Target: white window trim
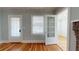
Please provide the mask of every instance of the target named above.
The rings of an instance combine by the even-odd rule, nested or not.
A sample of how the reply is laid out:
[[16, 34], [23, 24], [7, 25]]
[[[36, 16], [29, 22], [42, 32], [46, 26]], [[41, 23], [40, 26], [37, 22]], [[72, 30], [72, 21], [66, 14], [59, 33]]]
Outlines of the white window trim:
[[[45, 19], [44, 15], [31, 15], [31, 34], [35, 35], [44, 35], [45, 33], [45, 27], [43, 27], [43, 33], [35, 33], [35, 34], [32, 32], [32, 28], [33, 24], [32, 26], [33, 21], [32, 17], [33, 19], [33, 16], [43, 16]], [[45, 22], [43, 25], [45, 26]], [[45, 20], [44, 18], [43, 22]]]

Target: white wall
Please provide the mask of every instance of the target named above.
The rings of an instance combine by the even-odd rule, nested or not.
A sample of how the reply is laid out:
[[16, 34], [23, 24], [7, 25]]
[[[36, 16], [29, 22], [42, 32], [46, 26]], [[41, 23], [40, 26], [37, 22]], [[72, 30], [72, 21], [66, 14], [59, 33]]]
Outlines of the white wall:
[[30, 42], [28, 41], [33, 42], [37, 41], [40, 42], [44, 42], [45, 40], [45, 39], [44, 35], [32, 35], [31, 32], [31, 16], [34, 15], [41, 15], [52, 14], [52, 12], [51, 11], [39, 10], [29, 10], [21, 9], [23, 10], [19, 9], [9, 9], [11, 8], [7, 9], [9, 8], [6, 8], [2, 9], [1, 14], [2, 14], [2, 18], [1, 22], [2, 24], [1, 23], [2, 29], [1, 27], [2, 31], [0, 32], [2, 32], [1, 36], [2, 34], [2, 41], [8, 41], [8, 15], [22, 15], [23, 18], [22, 21], [23, 19], [22, 23], [24, 24], [22, 24], [25, 29], [23, 29], [23, 38], [24, 42]]
[[58, 13], [57, 18], [57, 33], [59, 34], [63, 34], [66, 38], [67, 36], [67, 26], [68, 14], [68, 10], [66, 9], [62, 11], [63, 12]]
[[[68, 22], [68, 8], [63, 9], [61, 12], [60, 11], [57, 15], [57, 27], [56, 25], [57, 29], [57, 32], [58, 44], [63, 50], [67, 50], [67, 43], [66, 45], [68, 34], [67, 36], [68, 32], [68, 26], [67, 28]], [[60, 42], [60, 38], [61, 38], [61, 41], [63, 42]], [[59, 38], [60, 35], [62, 37]]]

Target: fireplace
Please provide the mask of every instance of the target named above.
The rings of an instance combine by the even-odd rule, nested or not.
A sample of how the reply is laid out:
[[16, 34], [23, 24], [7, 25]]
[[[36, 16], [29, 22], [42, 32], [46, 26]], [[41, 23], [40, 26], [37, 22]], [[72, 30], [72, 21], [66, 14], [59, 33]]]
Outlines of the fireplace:
[[73, 29], [75, 33], [76, 39], [76, 50], [79, 51], [79, 21], [75, 21], [77, 22], [73, 22]]

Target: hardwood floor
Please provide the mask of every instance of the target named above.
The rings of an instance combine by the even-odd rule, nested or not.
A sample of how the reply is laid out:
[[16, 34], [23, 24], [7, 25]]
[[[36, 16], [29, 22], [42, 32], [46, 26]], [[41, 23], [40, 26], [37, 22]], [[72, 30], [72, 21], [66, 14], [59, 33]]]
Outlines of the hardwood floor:
[[0, 44], [0, 51], [62, 51], [62, 50], [59, 46], [55, 45], [47, 45], [47, 46], [43, 43], [4, 43]]

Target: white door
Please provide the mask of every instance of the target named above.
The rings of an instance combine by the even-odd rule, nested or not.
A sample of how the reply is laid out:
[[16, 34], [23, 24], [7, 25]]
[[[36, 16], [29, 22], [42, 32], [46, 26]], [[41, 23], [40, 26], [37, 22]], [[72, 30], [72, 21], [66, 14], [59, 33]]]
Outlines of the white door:
[[22, 28], [21, 30], [22, 24], [22, 16], [20, 15], [10, 15], [8, 18], [9, 31], [9, 41], [13, 42], [17, 42], [22, 40]]
[[52, 44], [56, 44], [57, 43], [56, 36], [56, 32], [55, 34], [56, 31], [55, 26], [56, 28], [55, 24], [56, 26], [55, 22], [56, 20], [54, 15], [46, 15], [45, 18], [45, 39], [46, 37], [45, 42], [46, 45]]

